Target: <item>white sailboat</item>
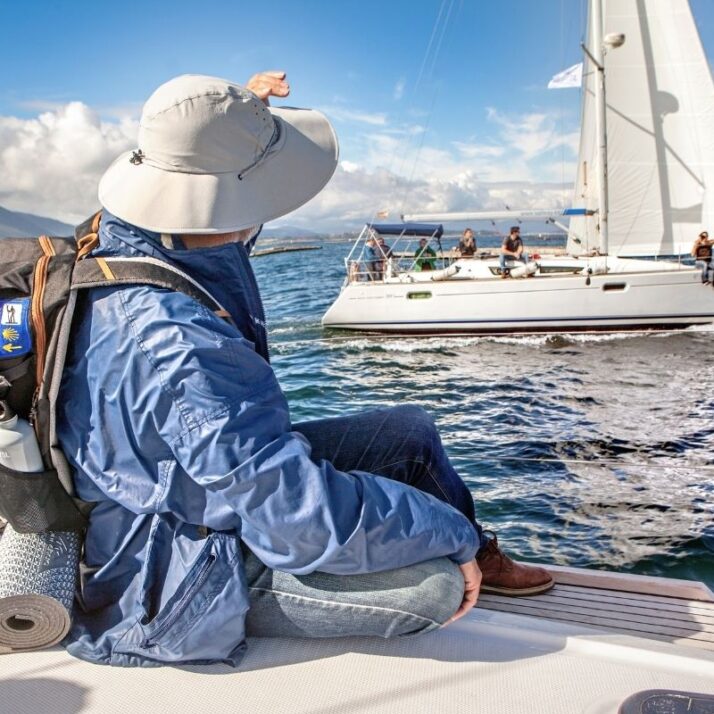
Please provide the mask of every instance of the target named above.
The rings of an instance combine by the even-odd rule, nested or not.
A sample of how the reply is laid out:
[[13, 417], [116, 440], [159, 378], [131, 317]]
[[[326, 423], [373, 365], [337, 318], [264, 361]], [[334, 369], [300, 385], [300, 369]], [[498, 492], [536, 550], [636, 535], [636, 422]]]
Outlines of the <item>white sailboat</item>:
[[[572, 210], [411, 214], [403, 217], [408, 221], [475, 221], [481, 219], [542, 219], [561, 226], [562, 214], [570, 216], [567, 256], [538, 256], [525, 279], [502, 280], [496, 256], [482, 254], [473, 258], [444, 259], [440, 271], [419, 271], [412, 253], [395, 250], [416, 236], [410, 223], [403, 225], [384, 271], [367, 275], [368, 261], [360, 247], [381, 226], [366, 226], [346, 262], [347, 276], [338, 297], [323, 317], [323, 325], [348, 329], [406, 332], [479, 332], [483, 333], [644, 329], [666, 329], [714, 322], [714, 290], [701, 284], [700, 271], [675, 257], [688, 252], [697, 233], [714, 224], [714, 84], [687, 0], [598, 0], [591, 3], [585, 58], [580, 151]], [[441, 231], [435, 224], [431, 244]]]

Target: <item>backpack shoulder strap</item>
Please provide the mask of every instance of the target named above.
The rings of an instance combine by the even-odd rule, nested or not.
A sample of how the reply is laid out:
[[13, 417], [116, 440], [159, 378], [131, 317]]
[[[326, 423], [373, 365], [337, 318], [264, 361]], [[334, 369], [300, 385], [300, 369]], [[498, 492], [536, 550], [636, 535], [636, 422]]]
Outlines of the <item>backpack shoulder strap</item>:
[[[61, 448], [57, 434], [55, 411], [67, 350], [77, 295], [80, 290], [101, 287], [144, 284], [181, 292], [198, 301], [218, 316], [232, 323], [229, 313], [208, 291], [188, 275], [176, 268], [154, 258], [97, 258], [87, 257], [74, 264], [71, 280], [71, 291], [50, 346], [50, 353], [40, 391], [40, 398], [47, 400], [49, 407], [46, 411], [48, 423], [42, 425], [41, 432], [46, 443], [43, 447], [56, 470], [60, 482], [67, 493], [73, 494], [72, 472]], [[92, 505], [74, 501], [80, 510], [87, 511]]]
[[221, 304], [199, 283], [182, 271], [157, 259], [148, 257], [130, 258], [99, 257], [80, 260], [75, 266], [72, 278], [72, 290], [100, 287], [137, 284], [146, 284], [181, 292], [201, 303], [220, 317], [229, 319], [229, 314]]

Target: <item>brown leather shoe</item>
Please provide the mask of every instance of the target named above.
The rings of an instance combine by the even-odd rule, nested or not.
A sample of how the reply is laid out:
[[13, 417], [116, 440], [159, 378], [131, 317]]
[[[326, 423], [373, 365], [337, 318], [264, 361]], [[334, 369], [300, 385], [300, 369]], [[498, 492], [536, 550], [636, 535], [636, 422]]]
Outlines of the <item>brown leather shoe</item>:
[[531, 566], [515, 562], [500, 550], [495, 534], [491, 534], [491, 538], [488, 543], [477, 556], [476, 560], [482, 572], [481, 592], [488, 593], [493, 593], [506, 596], [526, 596], [542, 593], [553, 587], [554, 581], [550, 574], [543, 567]]

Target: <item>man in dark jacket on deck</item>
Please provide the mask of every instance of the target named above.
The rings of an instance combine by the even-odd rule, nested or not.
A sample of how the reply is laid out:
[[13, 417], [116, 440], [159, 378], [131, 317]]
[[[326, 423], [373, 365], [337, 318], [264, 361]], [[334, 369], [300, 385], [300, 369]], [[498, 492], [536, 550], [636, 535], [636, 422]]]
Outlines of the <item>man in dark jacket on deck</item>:
[[528, 256], [524, 251], [523, 242], [520, 235], [520, 226], [512, 226], [508, 235], [503, 239], [499, 259], [499, 263], [502, 279], [510, 276], [510, 270], [507, 266], [507, 261], [520, 261], [524, 263], [528, 263]]
[[232, 320], [230, 324], [184, 293], [138, 285], [95, 289], [82, 298], [58, 403], [58, 437], [74, 469], [77, 495], [96, 504], [91, 512], [84, 553], [85, 576], [67, 646], [72, 654], [92, 661], [120, 665], [240, 662], [247, 635], [316, 637], [348, 635], [396, 636], [429, 631], [468, 612], [480, 589], [519, 595], [543, 591], [553, 584], [547, 571], [512, 563], [476, 523], [472, 496], [448, 461], [431, 418], [418, 407], [404, 406], [304, 424], [291, 424], [287, 403], [269, 364], [264, 313], [247, 255], [261, 224], [297, 208], [319, 192], [334, 173], [338, 144], [329, 122], [316, 111], [268, 108], [268, 97], [288, 95], [284, 73], [258, 74], [244, 87], [214, 77], [181, 76], [159, 87], [143, 108], [138, 149], [118, 158], [102, 177], [98, 194], [104, 208], [95, 256], [144, 256], [183, 271], [212, 294]]

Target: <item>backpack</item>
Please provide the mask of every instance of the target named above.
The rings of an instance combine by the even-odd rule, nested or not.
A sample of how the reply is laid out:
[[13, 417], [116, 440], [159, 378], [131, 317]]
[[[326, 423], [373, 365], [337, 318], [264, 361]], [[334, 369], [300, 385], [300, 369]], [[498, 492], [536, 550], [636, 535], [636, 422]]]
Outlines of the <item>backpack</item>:
[[15, 413], [32, 424], [36, 433], [45, 470], [31, 473], [16, 471], [0, 463], [0, 514], [18, 533], [41, 533], [49, 531], [83, 531], [91, 505], [76, 498], [73, 492], [71, 469], [57, 440], [55, 411], [78, 292], [96, 287], [142, 284], [183, 292], [224, 318], [229, 316], [221, 305], [192, 278], [175, 268], [153, 258], [133, 258], [89, 257], [97, 245], [101, 213], [97, 213], [78, 227], [73, 238], [41, 236], [37, 238], [0, 238], [3, 260], [0, 266], [0, 377], [5, 377], [11, 385], [5, 400]]

